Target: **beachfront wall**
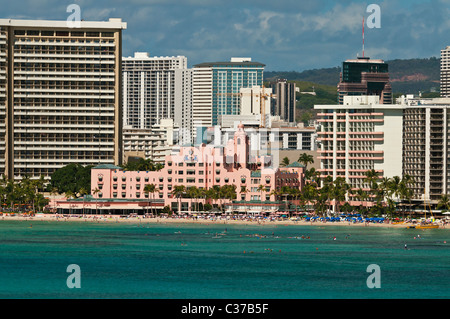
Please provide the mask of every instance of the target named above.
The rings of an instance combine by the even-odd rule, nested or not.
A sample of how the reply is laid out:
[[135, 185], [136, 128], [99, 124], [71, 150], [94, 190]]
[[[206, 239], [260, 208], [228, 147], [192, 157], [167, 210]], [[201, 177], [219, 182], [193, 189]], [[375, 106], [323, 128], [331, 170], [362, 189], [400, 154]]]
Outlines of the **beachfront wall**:
[[[270, 192], [280, 189], [284, 186], [301, 189], [303, 185], [304, 166], [296, 162], [284, 168], [273, 167], [272, 156], [249, 156], [249, 139], [242, 126], [239, 126], [235, 134], [234, 139], [229, 141], [225, 147], [214, 147], [210, 145], [188, 146], [181, 147], [178, 154], [166, 156], [164, 168], [159, 171], [125, 171], [119, 167], [108, 165], [99, 165], [91, 170], [91, 193], [95, 199], [116, 201], [133, 200], [141, 200], [151, 202], [157, 199], [164, 202], [164, 206], [177, 207], [181, 199], [182, 207], [196, 203], [224, 204], [231, 201], [223, 198], [217, 201], [207, 198], [197, 199], [173, 197], [173, 191], [176, 186], [182, 185], [188, 188], [193, 186], [204, 189], [209, 189], [215, 186], [236, 185], [236, 201], [276, 201], [277, 197]], [[154, 184], [157, 192], [148, 194], [143, 190], [147, 184]], [[265, 185], [262, 190], [260, 185]]]

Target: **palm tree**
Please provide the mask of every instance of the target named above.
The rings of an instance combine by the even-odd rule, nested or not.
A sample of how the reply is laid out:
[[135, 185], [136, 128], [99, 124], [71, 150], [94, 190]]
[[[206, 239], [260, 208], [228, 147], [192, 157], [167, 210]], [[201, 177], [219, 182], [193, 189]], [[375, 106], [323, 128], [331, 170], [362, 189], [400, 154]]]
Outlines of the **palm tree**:
[[290, 193], [290, 188], [288, 186], [284, 185], [284, 187], [283, 185], [279, 191], [279, 193], [281, 196], [285, 196], [285, 200], [286, 200], [285, 206], [289, 213], [289, 206], [288, 197]]
[[[190, 186], [192, 187], [188, 187], [186, 193], [188, 198], [189, 197], [191, 200], [191, 211], [192, 209], [192, 201], [194, 198], [198, 198], [199, 194], [198, 188], [195, 186]], [[197, 209], [198, 211], [198, 208]]]
[[[202, 204], [202, 211], [204, 211], [204, 206], [206, 203], [206, 198], [207, 190], [202, 187], [201, 187], [199, 188], [198, 189], [198, 193], [197, 195], [198, 199], [204, 199], [203, 203]], [[199, 201], [197, 202], [198, 206], [198, 210], [200, 210], [199, 203], [200, 205]]]
[[320, 176], [320, 172], [316, 171], [317, 170], [313, 167], [308, 170], [305, 170], [305, 179], [306, 181], [319, 182]]
[[445, 210], [450, 210], [450, 199], [448, 195], [446, 194], [442, 194], [439, 200], [437, 205], [437, 209], [439, 209], [443, 208]]
[[84, 195], [88, 194], [88, 191], [83, 187], [81, 187], [79, 191], [79, 195], [82, 196], [83, 196], [83, 214], [84, 216], [85, 208], [85, 197]]
[[300, 189], [296, 188], [292, 188], [291, 190], [291, 194], [295, 199], [295, 207], [297, 215], [298, 213], [298, 205], [299, 207], [298, 202], [297, 204], [299, 198], [301, 198], [302, 192], [301, 193]]
[[260, 200], [262, 203], [263, 199], [262, 201], [263, 197], [262, 194], [266, 189], [265, 185], [260, 184], [257, 189], [258, 192], [259, 190], [260, 194]]
[[304, 153], [299, 156], [298, 161], [299, 162], [305, 165], [305, 172], [307, 169], [307, 165], [310, 163], [314, 163], [314, 159], [313, 156], [306, 153]]
[[185, 191], [186, 190], [184, 185], [176, 185], [172, 191], [172, 194], [174, 197], [179, 199], [178, 214], [180, 214], [181, 210], [181, 198]]
[[57, 187], [53, 187], [50, 192], [50, 194], [54, 196], [53, 198], [55, 207], [54, 208], [55, 212], [56, 210], [56, 195], [60, 194], [59, 193], [59, 191]]
[[377, 183], [379, 179], [379, 176], [377, 172], [373, 169], [372, 169], [365, 172], [366, 177], [365, 180], [368, 183], [370, 191], [370, 196], [372, 196], [373, 197], [378, 188], [378, 184]]
[[[152, 194], [152, 198], [154, 201], [154, 194], [155, 192], [159, 192], [159, 190], [157, 189], [155, 184], [146, 184], [143, 191], [148, 195], [150, 193]], [[153, 201], [151, 204], [151, 209], [153, 215]]]
[[220, 186], [216, 185], [214, 185], [214, 186], [208, 189], [207, 192], [207, 197], [212, 200], [213, 206], [214, 204], [214, 202], [218, 200], [220, 197]]
[[414, 195], [414, 191], [408, 186], [414, 183], [414, 179], [411, 175], [405, 174], [402, 179], [400, 185], [400, 198], [405, 200], [409, 202], [409, 206], [411, 206], [411, 199], [412, 199]]
[[337, 177], [333, 183], [332, 188], [332, 194], [334, 201], [334, 212], [338, 214], [339, 210], [340, 202], [342, 202], [346, 200], [348, 193], [350, 190], [350, 186], [345, 180], [345, 178], [341, 177]]
[[366, 209], [365, 203], [369, 197], [368, 193], [361, 188], [359, 188], [356, 192], [356, 196], [360, 202], [361, 202], [363, 207]]
[[221, 188], [222, 190], [223, 198], [228, 199], [230, 202], [237, 197], [236, 190], [236, 185], [225, 185]]
[[274, 200], [277, 201], [277, 198], [280, 194], [278, 190], [276, 189], [272, 189], [270, 193], [269, 194], [270, 196], [274, 196]]
[[[68, 199], [74, 198], [76, 197], [74, 193], [75, 192], [73, 192], [69, 190], [66, 192], [65, 193], [65, 197]], [[71, 210], [71, 204], [70, 207], [70, 214], [72, 213]]]
[[319, 194], [318, 193], [317, 183], [308, 183], [302, 188], [301, 193], [302, 200], [306, 203], [311, 203], [314, 207]]
[[[93, 188], [92, 194], [95, 195], [99, 193], [101, 191], [97, 188], [95, 188], [94, 190]], [[95, 197], [96, 201], [96, 216], [98, 213], [98, 199], [99, 198]]]
[[280, 167], [285, 167], [289, 165], [290, 163], [290, 161], [288, 157], [284, 157], [282, 160], [281, 164], [280, 162]]

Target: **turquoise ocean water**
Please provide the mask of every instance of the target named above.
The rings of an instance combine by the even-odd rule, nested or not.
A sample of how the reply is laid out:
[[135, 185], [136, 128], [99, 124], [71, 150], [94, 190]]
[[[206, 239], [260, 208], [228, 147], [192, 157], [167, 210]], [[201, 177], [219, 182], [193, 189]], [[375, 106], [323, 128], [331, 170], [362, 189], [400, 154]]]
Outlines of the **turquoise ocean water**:
[[[204, 299], [212, 298], [257, 299], [275, 299], [410, 298], [430, 299], [450, 297], [450, 229], [417, 230], [370, 227], [245, 225], [151, 224], [64, 222], [33, 221], [0, 221], [0, 298], [45, 298], [109, 298]], [[81, 288], [68, 288], [66, 282], [69, 274], [66, 267], [73, 263], [80, 267]], [[380, 266], [380, 288], [368, 288], [366, 282], [371, 273], [366, 270], [371, 263]]]

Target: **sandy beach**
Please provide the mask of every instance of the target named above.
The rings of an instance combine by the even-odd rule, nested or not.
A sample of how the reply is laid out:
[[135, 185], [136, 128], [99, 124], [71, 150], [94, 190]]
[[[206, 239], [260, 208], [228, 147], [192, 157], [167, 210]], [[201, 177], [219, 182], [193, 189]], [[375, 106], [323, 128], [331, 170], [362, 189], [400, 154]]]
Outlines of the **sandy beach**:
[[[343, 226], [366, 227], [386, 227], [405, 228], [416, 224], [409, 222], [392, 223], [392, 222], [375, 223], [357, 222], [356, 223], [345, 221], [336, 222], [314, 221], [283, 219], [269, 219], [247, 218], [217, 217], [213, 218], [201, 217], [181, 217], [177, 216], [173, 217], [158, 217], [130, 216], [126, 217], [111, 215], [70, 215], [38, 214], [32, 217], [17, 215], [13, 216], [4, 214], [0, 217], [0, 221], [9, 221], [13, 220], [30, 222], [34, 221], [75, 222], [115, 223], [158, 223], [162, 224], [173, 223], [192, 223], [208, 225], [209, 224], [221, 224], [252, 225], [265, 226], [282, 225], [286, 226], [295, 225], [322, 226]], [[441, 222], [439, 229], [450, 229], [449, 226]]]

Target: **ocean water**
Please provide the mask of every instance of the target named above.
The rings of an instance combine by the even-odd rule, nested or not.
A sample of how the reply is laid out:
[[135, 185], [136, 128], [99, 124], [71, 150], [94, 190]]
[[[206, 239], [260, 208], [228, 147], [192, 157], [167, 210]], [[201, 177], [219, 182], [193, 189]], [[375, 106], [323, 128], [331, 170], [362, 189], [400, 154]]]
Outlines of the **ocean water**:
[[[154, 224], [150, 223], [132, 224], [127, 223], [51, 222], [34, 220], [30, 221], [0, 221], [0, 298], [55, 299], [93, 298], [110, 299], [150, 298], [159, 299], [324, 299], [368, 298], [437, 299], [450, 297], [450, 229], [419, 230], [372, 227], [273, 225], [244, 225]], [[72, 274], [66, 270], [71, 263], [79, 266], [80, 288], [68, 288], [66, 279]], [[378, 281], [381, 288], [368, 288], [367, 280], [373, 273], [368, 271], [368, 265], [379, 265]]]

